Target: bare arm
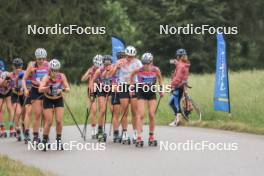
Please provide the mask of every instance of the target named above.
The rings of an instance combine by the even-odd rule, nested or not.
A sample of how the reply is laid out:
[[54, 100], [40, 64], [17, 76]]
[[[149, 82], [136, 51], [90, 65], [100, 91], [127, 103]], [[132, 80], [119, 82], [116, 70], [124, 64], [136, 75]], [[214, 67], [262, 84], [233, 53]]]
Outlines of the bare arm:
[[82, 75], [81, 81], [87, 81], [90, 77], [91, 69], [89, 68], [83, 76]]
[[130, 77], [130, 83], [131, 85], [135, 84], [134, 78], [135, 76], [139, 71], [139, 69], [137, 69], [133, 71]]
[[48, 78], [49, 80], [48, 76], [45, 76], [41, 82], [39, 88], [39, 92], [42, 93], [47, 92], [49, 89], [48, 85], [47, 87]]
[[91, 92], [94, 92], [94, 84], [95, 80], [99, 77], [100, 73], [100, 72], [99, 68], [95, 73], [93, 77], [92, 77], [90, 82], [89, 83], [89, 88]]
[[65, 92], [69, 92], [70, 91], [70, 87], [67, 79], [65, 75], [63, 74], [62, 73], [62, 78]]
[[26, 95], [27, 97], [28, 95], [28, 90], [26, 86], [26, 81], [29, 77], [31, 73], [32, 67], [30, 63], [29, 63], [27, 68], [22, 79], [22, 86], [24, 91]]

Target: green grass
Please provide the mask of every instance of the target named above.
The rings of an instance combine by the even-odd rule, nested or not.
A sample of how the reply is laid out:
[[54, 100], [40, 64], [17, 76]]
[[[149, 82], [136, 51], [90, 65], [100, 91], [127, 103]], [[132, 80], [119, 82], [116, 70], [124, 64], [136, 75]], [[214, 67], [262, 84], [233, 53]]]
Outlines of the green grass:
[[20, 162], [9, 159], [7, 156], [0, 155], [0, 175], [3, 176], [52, 176], [53, 174], [47, 172], [43, 172], [38, 169], [34, 167], [27, 166], [23, 164]]
[[[213, 111], [213, 103], [214, 81], [215, 76], [212, 74], [194, 75], [190, 75], [189, 79], [189, 83], [193, 88], [189, 90], [189, 93], [196, 102], [200, 105], [203, 116], [203, 122], [193, 121], [183, 124], [187, 126], [194, 126], [212, 128], [260, 134], [264, 134], [264, 108], [261, 107], [264, 99], [264, 93], [263, 89], [264, 85], [264, 71], [244, 71], [242, 72], [231, 72], [229, 76], [230, 82], [231, 109], [232, 113], [230, 117], [228, 113]], [[87, 100], [86, 86], [78, 86], [74, 85], [71, 92], [67, 96], [67, 102], [75, 115], [79, 123], [84, 123], [85, 116], [86, 98]], [[160, 125], [166, 125], [175, 118], [167, 104], [170, 96], [168, 92], [162, 100], [156, 119], [156, 123]], [[66, 110], [64, 121], [66, 125], [74, 124], [68, 113]], [[167, 78], [165, 82], [170, 81]], [[108, 119], [112, 116], [109, 114]], [[147, 124], [147, 117], [146, 122]]]

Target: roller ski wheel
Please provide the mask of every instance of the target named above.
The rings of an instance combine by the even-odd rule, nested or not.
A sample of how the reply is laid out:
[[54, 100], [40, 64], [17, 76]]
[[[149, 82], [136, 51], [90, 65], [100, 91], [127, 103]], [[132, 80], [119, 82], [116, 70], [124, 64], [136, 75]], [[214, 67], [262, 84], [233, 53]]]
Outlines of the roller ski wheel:
[[152, 146], [156, 147], [158, 144], [157, 140], [154, 139], [154, 137], [149, 137], [148, 145], [151, 146]]
[[107, 135], [105, 134], [107, 133], [99, 133], [98, 136], [98, 142], [106, 142]]
[[12, 132], [12, 130], [9, 134], [9, 137], [13, 138], [11, 137], [16, 137], [16, 132]]
[[138, 141], [136, 141], [135, 146], [138, 147], [142, 148], [144, 145], [144, 141], [142, 140]]
[[113, 138], [113, 142], [116, 143], [121, 143], [121, 138], [118, 136], [117, 136]]
[[[38, 145], [41, 141], [39, 137], [34, 137], [32, 142], [33, 142], [34, 145]], [[46, 143], [47, 143], [47, 142], [46, 141]]]
[[131, 142], [130, 138], [126, 138], [128, 139], [122, 139], [122, 144], [126, 145], [124, 144], [126, 144], [130, 145], [131, 143]]
[[93, 139], [97, 139], [97, 136], [99, 135], [95, 134], [90, 137]]
[[8, 133], [4, 132], [0, 134], [0, 138], [7, 138], [7, 134]]
[[26, 136], [24, 140], [24, 143], [27, 144], [29, 144], [27, 143], [31, 141], [31, 140], [29, 136]]
[[18, 142], [21, 142], [22, 138], [21, 135], [17, 135], [17, 137], [16, 137]]

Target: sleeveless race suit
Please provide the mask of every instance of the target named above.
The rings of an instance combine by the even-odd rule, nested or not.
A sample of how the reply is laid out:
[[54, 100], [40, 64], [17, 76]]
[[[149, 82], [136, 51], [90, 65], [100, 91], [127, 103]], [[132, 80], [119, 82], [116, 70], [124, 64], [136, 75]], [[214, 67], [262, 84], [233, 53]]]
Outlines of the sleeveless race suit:
[[151, 100], [156, 99], [156, 87], [153, 86], [156, 84], [157, 78], [157, 74], [160, 68], [153, 66], [152, 65], [149, 71], [145, 71], [143, 66], [140, 68], [137, 74], [138, 80], [137, 86], [138, 88], [138, 99]]
[[[120, 59], [119, 61], [118, 59], [118, 63], [122, 63], [123, 61], [124, 65], [118, 70], [117, 74], [118, 80], [119, 85], [122, 85], [122, 88], [120, 92], [120, 98], [130, 98], [129, 91], [128, 87], [130, 86], [130, 77], [134, 70], [138, 69], [142, 67], [142, 64], [140, 60], [136, 59], [134, 59], [130, 62], [127, 61], [127, 59]], [[133, 81], [138, 82], [137, 77], [136, 75]], [[136, 95], [135, 95], [131, 98], [136, 98]]]
[[43, 106], [44, 110], [45, 109], [60, 107], [64, 107], [63, 98], [61, 93], [59, 94], [56, 92], [60, 89], [62, 89], [64, 88], [63, 84], [63, 80], [62, 77], [63, 77], [62, 73], [55, 73], [55, 80], [52, 80], [49, 75], [49, 79], [46, 86], [48, 86], [50, 90], [49, 91], [48, 93], [44, 93]]
[[35, 62], [32, 63], [32, 70], [31, 75], [32, 87], [30, 92], [30, 96], [31, 100], [40, 99], [44, 98], [43, 97], [43, 94], [38, 92], [38, 88], [42, 79], [46, 76], [48, 75], [49, 71], [49, 63], [46, 61], [45, 60], [41, 66], [37, 66], [37, 63]]

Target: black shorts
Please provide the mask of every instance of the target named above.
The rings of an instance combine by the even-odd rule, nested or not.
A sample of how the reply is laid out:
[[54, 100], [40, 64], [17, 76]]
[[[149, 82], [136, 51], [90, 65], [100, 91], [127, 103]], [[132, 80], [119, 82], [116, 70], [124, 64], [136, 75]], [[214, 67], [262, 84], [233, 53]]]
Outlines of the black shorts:
[[122, 88], [123, 89], [119, 90], [119, 95], [120, 99], [124, 99], [137, 98], [137, 97], [136, 93], [137, 95], [136, 91], [132, 97], [130, 97], [129, 88], [130, 85], [124, 84], [120, 86], [122, 86]]
[[7, 94], [3, 95], [4, 94], [0, 94], [0, 99], [4, 99], [12, 95], [11, 94], [12, 91], [10, 90]]
[[106, 88], [102, 88], [102, 90], [96, 90], [97, 94], [98, 97], [102, 96], [107, 97], [105, 96], [110, 96], [111, 94], [111, 90], [106, 90]]
[[45, 96], [43, 98], [43, 109], [50, 109], [60, 107], [64, 107], [64, 102], [62, 97], [57, 99], [50, 99]]
[[112, 92], [111, 95], [111, 104], [114, 105], [119, 105], [120, 103], [120, 93], [118, 92]]
[[27, 105], [31, 104], [31, 99], [29, 95], [28, 97], [24, 97], [25, 101], [26, 101], [25, 104], [26, 105]]
[[98, 95], [98, 92], [97, 91], [93, 92], [93, 96], [90, 95], [90, 97], [89, 96], [90, 90], [88, 88], [87, 91], [88, 98], [93, 98], [94, 97], [95, 99]]
[[148, 100], [156, 100], [156, 92], [151, 91], [145, 92], [141, 89], [139, 89], [137, 94], [137, 98], [139, 99]]
[[43, 98], [43, 93], [39, 93], [38, 88], [32, 87], [30, 91], [30, 95], [28, 96], [30, 96], [30, 100], [32, 101], [38, 99], [38, 100], [42, 100]]
[[22, 107], [24, 103], [24, 97], [25, 96], [21, 95], [20, 96], [12, 92], [11, 97], [11, 102], [12, 104], [19, 103]]

